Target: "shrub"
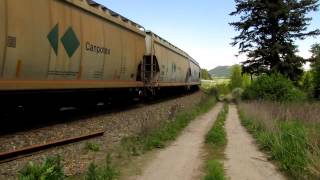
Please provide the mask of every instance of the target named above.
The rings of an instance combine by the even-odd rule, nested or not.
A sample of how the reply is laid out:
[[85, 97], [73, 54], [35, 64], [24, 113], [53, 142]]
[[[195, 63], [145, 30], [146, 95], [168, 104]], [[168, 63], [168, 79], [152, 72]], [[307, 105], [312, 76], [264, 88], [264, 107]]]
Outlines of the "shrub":
[[40, 165], [34, 164], [33, 162], [29, 162], [19, 173], [18, 178], [19, 176], [19, 180], [44, 180], [42, 179], [49, 180], [60, 180], [64, 179], [64, 174], [63, 167], [61, 164], [61, 160], [60, 156], [55, 156], [57, 157], [49, 157]]
[[241, 100], [241, 96], [242, 96], [244, 90], [241, 88], [236, 88], [232, 90], [232, 95], [235, 101], [238, 102]]
[[244, 99], [251, 100], [267, 100], [283, 102], [294, 101], [300, 101], [305, 99], [305, 95], [293, 85], [293, 84], [290, 80], [279, 74], [276, 74], [268, 75], [265, 74], [260, 76], [254, 81], [252, 83], [249, 87], [245, 89], [242, 96]]
[[85, 176], [85, 180], [114, 180], [118, 179], [119, 175], [119, 173], [112, 164], [111, 154], [108, 154], [106, 159], [106, 163], [103, 167], [99, 168], [94, 164], [92, 162], [89, 166], [87, 172]]

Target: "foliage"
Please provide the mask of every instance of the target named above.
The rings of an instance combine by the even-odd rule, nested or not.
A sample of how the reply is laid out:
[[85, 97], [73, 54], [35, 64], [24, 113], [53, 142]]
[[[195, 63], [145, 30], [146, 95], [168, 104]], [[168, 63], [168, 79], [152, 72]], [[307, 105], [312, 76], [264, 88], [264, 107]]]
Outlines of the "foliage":
[[103, 167], [99, 168], [94, 164], [92, 162], [89, 166], [87, 172], [85, 176], [85, 180], [114, 180], [118, 179], [119, 175], [119, 172], [113, 167], [112, 163], [112, 159], [110, 154], [108, 154], [106, 159], [106, 163]]
[[217, 90], [218, 95], [221, 96], [221, 95], [223, 96], [229, 94], [230, 92], [229, 84], [227, 83], [220, 83], [222, 84], [217, 84], [215, 87]]
[[314, 44], [311, 49], [312, 56], [311, 61], [312, 72], [313, 76], [313, 80], [314, 90], [313, 94], [315, 98], [320, 99], [320, 44]]
[[100, 150], [100, 148], [99, 144], [91, 142], [87, 142], [86, 145], [86, 149], [88, 150], [95, 151], [96, 152]]
[[304, 73], [302, 80], [302, 89], [307, 95], [309, 99], [313, 98], [314, 96], [314, 90], [313, 77], [311, 72], [309, 71], [308, 71]]
[[174, 140], [180, 133], [189, 123], [189, 122], [195, 118], [199, 115], [204, 113], [210, 110], [216, 103], [216, 97], [212, 95], [208, 95], [208, 96], [201, 100], [198, 106], [197, 106], [190, 111], [182, 112], [178, 114], [172, 119], [163, 124], [158, 128], [145, 134], [123, 138], [121, 144], [124, 149], [132, 155], [138, 155], [143, 152], [157, 148], [163, 148], [166, 142]]
[[242, 81], [242, 87], [245, 88], [250, 86], [251, 82], [251, 77], [246, 73], [242, 73], [242, 79], [243, 83]]
[[208, 143], [219, 146], [223, 146], [226, 145], [227, 140], [226, 137], [226, 133], [224, 127], [225, 122], [227, 114], [228, 114], [228, 104], [225, 104], [223, 109], [218, 115], [216, 121], [211, 129], [206, 136], [206, 143]]
[[201, 69], [201, 79], [207, 80], [211, 80], [212, 79], [211, 76], [206, 69]]
[[206, 169], [207, 173], [204, 179], [205, 180], [224, 180], [226, 179], [224, 174], [225, 174], [223, 165], [218, 161], [216, 160], [209, 160], [207, 164]]
[[244, 53], [249, 57], [243, 64], [243, 71], [250, 74], [273, 73], [278, 72], [294, 81], [298, 81], [303, 72], [302, 67], [304, 59], [295, 55], [297, 48], [294, 44], [294, 39], [303, 39], [308, 36], [315, 36], [320, 34], [320, 30], [307, 31], [307, 28], [312, 18], [305, 16], [310, 12], [318, 10], [318, 0], [258, 0], [254, 1], [250, 0], [235, 0], [236, 4], [236, 10], [229, 15], [234, 16], [240, 16], [240, 21], [230, 23], [240, 34], [233, 38], [232, 46], [238, 45], [240, 54]]
[[283, 76], [279, 74], [277, 74], [267, 75], [265, 74], [260, 76], [254, 81], [252, 83], [243, 93], [243, 98], [248, 100], [267, 100], [284, 102], [289, 101], [300, 101], [305, 99], [305, 95], [299, 90], [294, 86], [292, 82]]
[[242, 88], [236, 88], [232, 90], [232, 96], [236, 102], [239, 102], [241, 99], [242, 95], [244, 91]]
[[232, 65], [231, 71], [231, 75], [230, 80], [231, 78], [230, 85], [230, 89], [232, 90], [236, 88], [241, 88], [243, 84], [241, 83], [243, 83], [241, 71], [241, 66], [239, 65], [234, 65], [233, 67]]
[[224, 104], [224, 106], [221, 112], [219, 113], [217, 118], [214, 124], [206, 136], [206, 140], [205, 141], [208, 146], [208, 150], [209, 160], [207, 163], [206, 170], [206, 174], [204, 178], [206, 180], [224, 180], [225, 178], [223, 165], [218, 161], [220, 157], [219, 158], [219, 154], [223, 154], [227, 142], [226, 133], [224, 126], [229, 106], [228, 104]]
[[[302, 120], [298, 121], [292, 119], [288, 120], [275, 119], [269, 115], [265, 118], [261, 113], [257, 112], [256, 108], [262, 112], [267, 111], [266, 114], [270, 114], [272, 110], [265, 109], [265, 105], [253, 104], [240, 104], [240, 118], [243, 124], [255, 137], [260, 147], [270, 153], [272, 159], [278, 162], [281, 170], [288, 172], [294, 179], [316, 179], [320, 177], [319, 166], [316, 162], [319, 162], [320, 152], [316, 147], [320, 146], [319, 142], [313, 143], [310, 134], [312, 134], [310, 129], [319, 129], [312, 127], [312, 128]], [[273, 112], [275, 117], [282, 117], [278, 112]], [[288, 105], [287, 109], [291, 107]], [[318, 175], [315, 175], [317, 171]]]
[[50, 157], [46, 158], [44, 162], [40, 165], [35, 164], [32, 162], [30, 162], [20, 171], [18, 176], [20, 180], [61, 180], [65, 178], [64, 174], [63, 167], [61, 164], [61, 160], [60, 156], [55, 156], [57, 157]]

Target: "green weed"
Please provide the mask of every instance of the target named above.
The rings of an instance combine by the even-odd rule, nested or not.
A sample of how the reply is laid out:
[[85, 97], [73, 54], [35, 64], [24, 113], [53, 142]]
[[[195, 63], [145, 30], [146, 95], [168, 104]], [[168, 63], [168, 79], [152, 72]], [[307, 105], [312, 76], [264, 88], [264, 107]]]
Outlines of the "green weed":
[[219, 160], [223, 159], [223, 154], [227, 141], [225, 128], [224, 127], [229, 108], [229, 104], [225, 104], [222, 110], [218, 115], [216, 120], [213, 126], [207, 134], [206, 137], [206, 141], [208, 152], [208, 157], [209, 161], [207, 162], [206, 171], [206, 176], [203, 178], [206, 180], [223, 180], [225, 179], [225, 175], [224, 171], [223, 164], [220, 163]]
[[85, 176], [85, 180], [114, 180], [118, 179], [119, 175], [119, 173], [117, 169], [112, 165], [112, 159], [110, 154], [108, 154], [106, 159], [106, 163], [103, 167], [99, 168], [94, 164], [92, 162], [89, 166]]
[[57, 157], [49, 157], [40, 165], [32, 163], [34, 162], [30, 162], [19, 172], [18, 176], [19, 180], [60, 180], [64, 179], [65, 175], [64, 174], [63, 167], [61, 164], [61, 160], [60, 156], [55, 156]]
[[207, 164], [206, 170], [207, 172], [206, 177], [205, 175], [204, 180], [223, 180], [227, 179], [225, 177], [224, 167], [223, 166], [219, 161], [215, 160], [209, 160]]
[[219, 146], [224, 146], [226, 143], [227, 142], [226, 137], [226, 133], [224, 127], [226, 116], [228, 113], [228, 104], [225, 104], [223, 110], [218, 114], [217, 119], [213, 126], [209, 132], [206, 136], [206, 143], [208, 143]]
[[96, 143], [91, 142], [87, 142], [86, 145], [85, 149], [86, 148], [88, 150], [96, 152], [100, 150], [100, 145]]

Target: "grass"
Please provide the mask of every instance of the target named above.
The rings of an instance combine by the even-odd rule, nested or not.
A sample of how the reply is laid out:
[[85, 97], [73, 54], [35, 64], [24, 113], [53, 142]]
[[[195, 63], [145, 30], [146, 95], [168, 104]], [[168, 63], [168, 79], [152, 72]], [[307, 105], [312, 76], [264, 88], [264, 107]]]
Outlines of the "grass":
[[163, 124], [158, 128], [148, 132], [140, 134], [140, 135], [123, 138], [121, 144], [124, 149], [131, 155], [139, 155], [147, 151], [157, 148], [161, 148], [165, 147], [166, 143], [175, 139], [180, 133], [189, 123], [190, 121], [194, 119], [198, 116], [210, 110], [216, 103], [216, 98], [213, 96], [208, 96], [201, 101], [199, 105], [195, 107], [190, 111], [181, 112], [176, 115], [173, 119]]
[[221, 163], [217, 160], [209, 160], [207, 163], [207, 173], [204, 179], [205, 180], [224, 180], [226, 179], [225, 176], [223, 164]]
[[224, 158], [224, 154], [223, 154], [227, 141], [225, 127], [224, 128], [226, 118], [228, 111], [229, 105], [225, 104], [222, 111], [218, 114], [217, 119], [214, 124], [213, 126], [208, 133], [207, 133], [205, 142], [207, 147], [206, 148], [208, 152], [208, 159], [209, 159], [206, 165], [206, 174], [204, 178], [206, 180], [222, 180], [226, 179], [224, 170], [223, 165], [220, 161]]
[[[207, 95], [202, 99], [200, 103], [191, 110], [187, 111], [178, 112], [175, 116], [159, 125], [155, 128], [145, 130], [138, 135], [126, 137], [122, 139], [120, 144], [112, 150], [113, 155], [116, 159], [112, 165], [115, 170], [110, 172], [117, 172], [113, 179], [121, 178], [120, 170], [126, 171], [127, 170], [122, 168], [127, 166], [126, 164], [132, 163], [133, 156], [139, 156], [151, 150], [159, 148], [163, 148], [171, 141], [175, 140], [176, 138], [189, 123], [190, 121], [194, 119], [198, 116], [208, 111], [215, 105], [217, 101], [215, 96], [213, 95], [214, 93], [209, 90]], [[93, 164], [91, 164], [87, 172], [86, 179], [91, 180], [89, 177], [96, 177], [89, 174], [97, 174], [99, 176], [99, 168]], [[136, 166], [133, 173], [138, 171]]]
[[100, 150], [100, 145], [96, 143], [92, 142], [87, 142], [85, 148], [86, 149], [90, 151], [92, 151], [96, 152]]
[[30, 162], [19, 172], [18, 177], [19, 180], [61, 180], [65, 178], [63, 167], [61, 164], [61, 160], [60, 156], [56, 156], [54, 157], [50, 157], [46, 158], [44, 162], [41, 164], [36, 164], [32, 162]]
[[118, 179], [119, 175], [119, 172], [112, 163], [112, 159], [110, 154], [108, 154], [106, 160], [105, 165], [99, 168], [98, 167], [98, 166], [92, 163], [89, 166], [85, 176], [85, 180], [114, 180]]
[[[312, 105], [301, 104], [298, 108], [297, 104], [282, 104], [267, 102], [253, 102], [249, 103], [243, 103], [239, 105], [240, 118], [244, 126], [253, 134], [261, 148], [270, 154], [270, 158], [278, 163], [279, 168], [285, 172], [294, 179], [320, 179], [320, 137], [319, 133], [320, 131], [319, 120], [310, 118], [311, 117], [318, 116], [317, 114], [311, 115], [305, 113], [309, 113], [314, 110], [309, 108], [314, 106]], [[302, 119], [304, 118], [309, 118], [311, 119]]]

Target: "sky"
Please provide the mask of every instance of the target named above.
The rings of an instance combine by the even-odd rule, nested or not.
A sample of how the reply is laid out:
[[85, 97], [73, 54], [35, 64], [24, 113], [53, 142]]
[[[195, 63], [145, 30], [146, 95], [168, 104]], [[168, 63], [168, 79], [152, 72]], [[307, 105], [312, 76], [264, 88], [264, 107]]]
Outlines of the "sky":
[[[209, 70], [217, 66], [224, 65], [232, 65], [245, 60], [245, 56], [236, 57], [238, 51], [237, 47], [231, 47], [232, 38], [239, 34], [228, 24], [238, 19], [227, 15], [235, 9], [235, 5], [234, 0], [145, 0], [94, 0], [97, 2], [133, 21], [152, 31], [181, 49], [185, 51], [197, 61], [199, 62], [201, 67]], [[295, 41], [299, 49], [299, 55], [305, 58], [311, 57], [309, 50], [312, 44], [320, 42], [320, 37], [315, 38], [310, 37], [302, 41]], [[320, 11], [307, 15], [313, 18], [309, 30], [320, 28]]]

